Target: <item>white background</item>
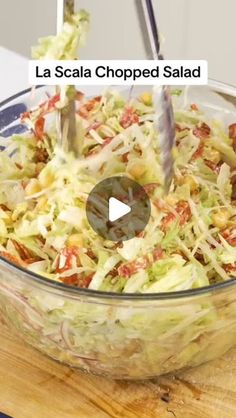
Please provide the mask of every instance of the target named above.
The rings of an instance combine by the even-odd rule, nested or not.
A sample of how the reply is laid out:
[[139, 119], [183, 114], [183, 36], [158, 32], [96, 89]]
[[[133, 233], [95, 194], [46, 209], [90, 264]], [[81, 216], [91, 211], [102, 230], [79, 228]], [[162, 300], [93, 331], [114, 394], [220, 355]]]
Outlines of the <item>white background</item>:
[[0, 99], [0, 103], [4, 100], [29, 87], [28, 82], [28, 63], [26, 59], [19, 55], [0, 47]]
[[[236, 0], [153, 0], [157, 11], [162, 33], [166, 37], [164, 46], [166, 58], [171, 59], [207, 59], [209, 63], [209, 70], [210, 76], [219, 80], [236, 84], [236, 65], [235, 30]], [[143, 47], [135, 13], [134, 0], [77, 0], [77, 8], [84, 7], [92, 13], [92, 25], [87, 47], [81, 54], [81, 58], [88, 59], [139, 59], [146, 58]], [[54, 33], [56, 29], [56, 0], [0, 0], [0, 45], [4, 46], [25, 55], [30, 56], [30, 46], [36, 43], [38, 37]]]

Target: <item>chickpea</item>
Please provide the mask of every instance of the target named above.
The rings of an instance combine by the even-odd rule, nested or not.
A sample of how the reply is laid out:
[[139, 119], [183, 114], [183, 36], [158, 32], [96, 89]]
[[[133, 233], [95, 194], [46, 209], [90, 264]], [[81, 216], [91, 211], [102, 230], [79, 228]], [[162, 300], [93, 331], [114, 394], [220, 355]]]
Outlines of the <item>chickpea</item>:
[[140, 162], [136, 162], [131, 164], [127, 167], [127, 172], [134, 178], [138, 179], [142, 177], [144, 174], [146, 170], [146, 166], [142, 163]]
[[53, 173], [49, 170], [43, 170], [39, 175], [39, 181], [42, 188], [47, 188], [51, 186], [55, 179], [55, 177]]
[[9, 214], [4, 220], [5, 224], [8, 226], [12, 225], [13, 221], [11, 215]]
[[219, 163], [221, 159], [221, 155], [220, 152], [215, 149], [211, 148], [212, 149], [208, 149], [206, 154], [206, 158], [216, 164], [218, 164]]
[[79, 234], [73, 234], [68, 238], [67, 242], [67, 246], [70, 247], [83, 247], [83, 239], [81, 235]]
[[173, 207], [177, 204], [178, 201], [173, 195], [169, 194], [166, 198], [165, 200], [167, 204]]
[[144, 92], [144, 93], [140, 95], [140, 101], [144, 103], [147, 106], [151, 106], [153, 102], [152, 99], [152, 94], [148, 92]]
[[44, 209], [47, 204], [47, 200], [46, 196], [42, 196], [38, 201], [37, 206], [37, 210], [39, 210]]
[[229, 210], [224, 208], [225, 209], [219, 209], [219, 210], [215, 212], [211, 215], [212, 223], [215, 227], [220, 228], [220, 229], [226, 227], [228, 221], [231, 215]]
[[28, 206], [27, 202], [22, 202], [24, 203], [20, 203], [16, 205], [16, 207], [13, 212], [11, 216], [13, 222], [17, 220], [19, 216], [22, 216], [27, 210]]
[[189, 185], [191, 193], [192, 192], [193, 192], [197, 190], [198, 188], [198, 184], [194, 178], [194, 177], [190, 175], [185, 175], [187, 176], [182, 177], [180, 181], [180, 184], [183, 185]]
[[27, 185], [25, 189], [25, 192], [27, 196], [30, 196], [40, 192], [41, 190], [41, 186], [38, 180], [34, 178], [30, 180], [30, 181]]

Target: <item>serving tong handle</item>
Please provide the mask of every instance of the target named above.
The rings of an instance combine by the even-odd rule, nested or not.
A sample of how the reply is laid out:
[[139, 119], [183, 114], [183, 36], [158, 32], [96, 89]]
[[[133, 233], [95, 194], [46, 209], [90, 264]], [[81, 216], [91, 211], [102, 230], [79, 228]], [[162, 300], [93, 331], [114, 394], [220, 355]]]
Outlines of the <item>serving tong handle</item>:
[[[166, 194], [169, 191], [173, 176], [173, 164], [174, 164], [172, 152], [175, 142], [175, 123], [170, 90], [168, 86], [154, 86], [154, 95], [155, 123], [155, 127], [159, 134], [159, 139], [164, 179], [164, 190]], [[149, 56], [151, 46], [151, 53], [154, 60], [164, 60], [160, 50], [160, 39], [155, 14], [152, 0], [136, 0], [137, 10], [140, 24], [145, 46]], [[148, 37], [149, 43], [146, 41]]]
[[[78, 156], [78, 150], [76, 138], [76, 111], [75, 100], [76, 90], [74, 86], [70, 86], [70, 96], [68, 99], [68, 104], [62, 109], [58, 110], [57, 120], [58, 140], [58, 144], [62, 147], [64, 151], [69, 152], [73, 151], [75, 155]], [[57, 33], [60, 34], [62, 30], [64, 24], [70, 17], [75, 11], [75, 0], [57, 0]], [[62, 91], [60, 86], [57, 86], [56, 89], [57, 94]]]

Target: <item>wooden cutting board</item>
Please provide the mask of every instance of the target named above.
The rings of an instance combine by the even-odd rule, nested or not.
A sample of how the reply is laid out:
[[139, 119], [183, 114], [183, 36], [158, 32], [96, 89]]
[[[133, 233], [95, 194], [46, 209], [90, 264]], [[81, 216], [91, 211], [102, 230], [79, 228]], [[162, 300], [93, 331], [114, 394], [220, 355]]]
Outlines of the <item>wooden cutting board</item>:
[[168, 377], [162, 377], [154, 380], [135, 383], [123, 381], [113, 381], [99, 377], [84, 374], [61, 365], [46, 357], [13, 336], [2, 321], [0, 327], [0, 412], [14, 418], [161, 418], [236, 418], [236, 349], [232, 350], [223, 358], [194, 369]]

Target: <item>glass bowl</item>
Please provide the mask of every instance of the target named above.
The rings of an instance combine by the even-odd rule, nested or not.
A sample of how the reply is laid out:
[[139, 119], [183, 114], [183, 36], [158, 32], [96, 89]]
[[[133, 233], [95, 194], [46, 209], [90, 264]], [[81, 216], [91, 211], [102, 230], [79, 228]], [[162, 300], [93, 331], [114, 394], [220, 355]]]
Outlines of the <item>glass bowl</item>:
[[[51, 281], [14, 265], [0, 257], [0, 309], [6, 321], [19, 336], [34, 347], [54, 359], [75, 368], [117, 379], [144, 379], [198, 365], [222, 355], [236, 343], [236, 283], [234, 279], [205, 288], [180, 292], [156, 294], [115, 294], [75, 288]], [[176, 105], [184, 105], [195, 102], [214, 117], [219, 118], [227, 125], [236, 121], [235, 88], [212, 81], [208, 87], [193, 87], [185, 89], [181, 96], [175, 96]], [[46, 99], [50, 89], [44, 87], [36, 90], [33, 96], [26, 90], [0, 104], [0, 136], [6, 137], [14, 133], [21, 133], [26, 129], [19, 123], [19, 117], [22, 112], [33, 107], [42, 99]], [[85, 90], [89, 95], [98, 93], [93, 87]]]

